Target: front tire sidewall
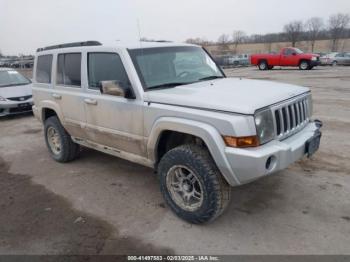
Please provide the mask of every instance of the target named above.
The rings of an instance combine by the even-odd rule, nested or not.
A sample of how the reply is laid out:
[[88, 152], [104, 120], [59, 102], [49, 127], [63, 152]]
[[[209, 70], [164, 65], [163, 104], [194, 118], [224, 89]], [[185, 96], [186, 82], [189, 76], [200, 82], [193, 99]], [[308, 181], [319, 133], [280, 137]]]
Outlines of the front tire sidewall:
[[[191, 223], [198, 224], [208, 222], [215, 219], [222, 212], [221, 209], [222, 197], [218, 191], [218, 183], [215, 172], [219, 173], [218, 170], [212, 168], [212, 163], [205, 163], [204, 159], [199, 157], [196, 153], [185, 147], [177, 148], [168, 152], [162, 159], [158, 167], [158, 174], [160, 182], [161, 191], [167, 204], [177, 216]], [[202, 204], [196, 211], [188, 211], [183, 209], [176, 204], [172, 198], [170, 193], [167, 188], [167, 183], [166, 183], [168, 172], [174, 165], [179, 165], [184, 166], [192, 171], [197, 177], [202, 188], [203, 200]]]
[[309, 70], [310, 68], [310, 63], [307, 61], [301, 61], [299, 66], [300, 70]]

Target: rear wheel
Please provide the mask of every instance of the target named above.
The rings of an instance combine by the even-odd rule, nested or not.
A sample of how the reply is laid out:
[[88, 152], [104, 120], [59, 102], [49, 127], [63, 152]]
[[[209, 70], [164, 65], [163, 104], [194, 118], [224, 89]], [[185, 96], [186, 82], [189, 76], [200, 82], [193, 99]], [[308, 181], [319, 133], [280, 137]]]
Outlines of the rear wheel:
[[264, 60], [263, 60], [259, 62], [258, 66], [259, 70], [267, 70], [268, 69], [268, 65], [266, 61]]
[[337, 61], [333, 61], [332, 64], [332, 66], [337, 66]]
[[223, 178], [220, 172], [217, 168], [209, 153], [205, 148], [195, 145], [184, 145], [175, 148], [167, 152], [161, 160], [158, 167], [158, 173], [160, 184], [162, 194], [167, 204], [177, 216], [191, 223], [199, 224], [214, 220], [224, 211], [228, 204], [230, 199], [230, 187]]
[[300, 62], [299, 67], [300, 70], [308, 70], [310, 69], [310, 65], [309, 61], [304, 60]]
[[53, 159], [59, 162], [68, 162], [73, 160], [79, 155], [80, 149], [79, 145], [73, 142], [70, 136], [64, 128], [56, 116], [52, 116], [47, 119], [44, 124], [45, 138], [46, 144]]

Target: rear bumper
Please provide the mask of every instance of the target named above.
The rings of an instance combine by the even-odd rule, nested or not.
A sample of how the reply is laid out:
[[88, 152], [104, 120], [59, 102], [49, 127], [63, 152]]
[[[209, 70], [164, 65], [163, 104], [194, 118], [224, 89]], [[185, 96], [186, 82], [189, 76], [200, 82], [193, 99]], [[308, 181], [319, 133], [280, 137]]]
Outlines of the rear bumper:
[[[305, 149], [305, 144], [320, 128], [319, 124], [315, 122], [310, 122], [305, 128], [298, 133], [282, 141], [272, 141], [260, 147], [248, 149], [242, 149], [226, 147], [225, 153], [232, 170], [240, 184], [245, 184], [288, 167], [289, 165], [306, 156]], [[273, 160], [267, 169], [267, 162], [271, 156]]]
[[32, 110], [33, 103], [33, 99], [28, 99], [30, 100], [22, 101], [1, 101], [0, 104], [0, 117], [11, 115], [15, 115], [33, 111]]

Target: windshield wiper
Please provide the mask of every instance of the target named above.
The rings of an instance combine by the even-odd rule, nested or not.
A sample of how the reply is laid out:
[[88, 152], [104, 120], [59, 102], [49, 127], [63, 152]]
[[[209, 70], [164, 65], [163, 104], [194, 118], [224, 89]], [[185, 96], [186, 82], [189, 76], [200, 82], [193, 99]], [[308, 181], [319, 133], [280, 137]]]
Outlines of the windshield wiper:
[[159, 89], [166, 88], [172, 88], [177, 86], [190, 84], [191, 83], [175, 82], [171, 82], [173, 83], [168, 83], [152, 86], [147, 88], [147, 90]]
[[203, 77], [205, 78], [200, 78], [199, 81], [203, 81], [217, 79], [225, 78], [222, 76], [216, 76], [212, 75], [214, 76]]

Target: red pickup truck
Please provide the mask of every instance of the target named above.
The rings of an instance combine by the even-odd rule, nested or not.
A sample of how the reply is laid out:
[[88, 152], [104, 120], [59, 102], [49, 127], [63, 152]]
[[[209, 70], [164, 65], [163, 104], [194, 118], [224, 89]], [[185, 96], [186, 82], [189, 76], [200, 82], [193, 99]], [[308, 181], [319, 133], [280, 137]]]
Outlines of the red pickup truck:
[[297, 48], [287, 47], [288, 48], [283, 48], [279, 54], [255, 54], [251, 55], [251, 64], [257, 66], [261, 70], [269, 70], [276, 66], [286, 66], [299, 67], [300, 70], [311, 70], [315, 66], [320, 65], [320, 60], [319, 55], [308, 53], [304, 53]]

